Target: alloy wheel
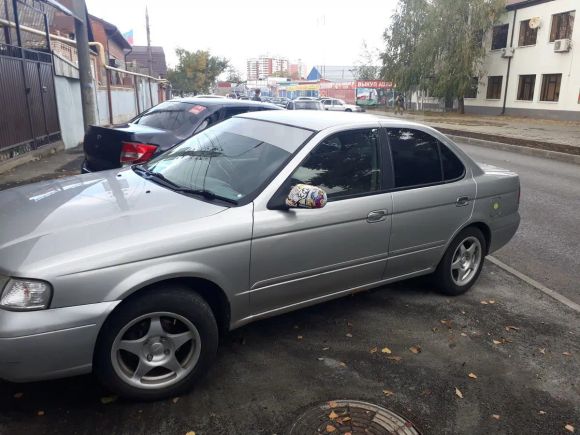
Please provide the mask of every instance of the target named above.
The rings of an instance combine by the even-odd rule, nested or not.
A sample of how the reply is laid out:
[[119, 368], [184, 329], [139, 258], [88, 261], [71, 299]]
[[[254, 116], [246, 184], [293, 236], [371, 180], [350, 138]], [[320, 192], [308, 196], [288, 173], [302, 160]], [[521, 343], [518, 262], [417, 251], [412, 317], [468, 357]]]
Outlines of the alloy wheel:
[[475, 236], [469, 236], [462, 241], [457, 247], [452, 257], [450, 273], [453, 281], [457, 286], [464, 286], [470, 282], [477, 273], [477, 272], [482, 260], [482, 249], [480, 241]]

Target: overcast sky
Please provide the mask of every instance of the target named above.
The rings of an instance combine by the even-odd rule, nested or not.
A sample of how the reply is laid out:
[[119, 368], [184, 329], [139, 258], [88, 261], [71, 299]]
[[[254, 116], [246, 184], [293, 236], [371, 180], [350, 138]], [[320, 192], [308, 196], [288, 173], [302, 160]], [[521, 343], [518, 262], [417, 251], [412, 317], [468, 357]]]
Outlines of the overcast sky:
[[327, 0], [263, 1], [253, 0], [86, 0], [89, 12], [114, 24], [123, 32], [134, 29], [134, 45], [146, 45], [145, 16], [145, 5], [149, 10], [152, 45], [164, 46], [168, 64], [175, 65], [174, 48], [181, 47], [189, 50], [208, 49], [214, 54], [225, 57], [245, 75], [247, 58], [265, 54], [287, 57], [292, 63], [300, 59], [309, 67], [316, 65], [352, 65], [359, 57], [364, 39], [370, 47], [381, 48], [382, 35], [396, 4], [396, 0], [365, 0], [347, 1]]

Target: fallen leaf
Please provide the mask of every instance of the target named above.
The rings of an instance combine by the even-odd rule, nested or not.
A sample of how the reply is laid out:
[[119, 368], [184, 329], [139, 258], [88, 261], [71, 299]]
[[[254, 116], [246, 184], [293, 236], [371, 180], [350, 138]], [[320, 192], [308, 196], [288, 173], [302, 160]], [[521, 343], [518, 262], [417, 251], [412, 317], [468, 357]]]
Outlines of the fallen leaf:
[[176, 397], [172, 399], [172, 403], [175, 404], [179, 401], [179, 397]]
[[383, 390], [384, 395], [388, 397], [394, 395], [395, 393], [393, 391], [389, 390]]
[[327, 416], [332, 420], [336, 420], [334, 419], [338, 418], [338, 414], [333, 411], [331, 411], [331, 413]]
[[45, 415], [45, 411], [41, 410], [39, 410], [38, 412], [37, 410], [37, 415], [39, 416], [43, 416]]
[[573, 355], [569, 352], [563, 352], [562, 355], [567, 356], [571, 356]]
[[546, 349], [544, 348], [540, 348], [539, 351], [540, 353], [545, 355], [545, 353]]
[[336, 431], [336, 428], [332, 425], [327, 425], [326, 427], [326, 431], [327, 433], [331, 433]]
[[377, 352], [378, 350], [378, 348], [376, 347], [374, 347], [372, 348], [368, 351], [372, 354]]
[[413, 346], [409, 348], [410, 351], [415, 354], [421, 353], [422, 350], [420, 346], [416, 345], [418, 346]]
[[544, 415], [547, 413], [545, 411], [541, 410], [538, 412], [540, 415]]
[[398, 356], [389, 356], [391, 357], [387, 357], [387, 359], [392, 360], [398, 362], [400, 362], [402, 359], [402, 357]]
[[329, 347], [323, 347], [322, 351], [323, 350], [324, 351], [329, 350]]
[[447, 326], [447, 327], [451, 329], [452, 327], [452, 321], [450, 320], [440, 320], [441, 324], [443, 324]]
[[16, 393], [12, 396], [16, 399], [20, 399], [25, 395], [21, 392], [17, 392], [19, 393]]
[[322, 361], [325, 359], [322, 357], [318, 357], [318, 359], [317, 357], [318, 361]]
[[302, 335], [298, 335], [297, 338], [298, 340], [302, 340], [303, 338], [303, 336]]
[[393, 352], [387, 347], [385, 347], [381, 349], [381, 352], [386, 354], [390, 354]]
[[100, 400], [102, 404], [109, 404], [114, 402], [117, 400], [117, 396], [104, 396], [106, 397], [102, 397]]
[[439, 330], [438, 329], [437, 327], [433, 327], [432, 329], [431, 327], [432, 332], [435, 333]]
[[330, 408], [336, 408], [338, 406], [336, 402], [334, 401], [330, 401], [327, 403]]
[[509, 332], [514, 331], [519, 331], [519, 328], [514, 326], [507, 326], [506, 325], [505, 330]]
[[494, 338], [493, 343], [497, 345], [501, 344], [501, 341], [495, 340]]
[[471, 372], [471, 373], [468, 374], [468, 377], [473, 379], [477, 379], [477, 378], [476, 374], [475, 374]]
[[351, 338], [354, 336], [350, 333], [348, 333], [347, 332], [346, 337]]
[[488, 303], [491, 304], [495, 304], [496, 301], [494, 300], [488, 300]]
[[492, 417], [497, 420], [500, 420], [500, 415], [496, 414], [493, 414]]
[[460, 334], [460, 335], [464, 337], [467, 337], [467, 334], [463, 332]]
[[340, 418], [337, 420], [342, 424], [346, 423], [352, 420], [351, 417], [347, 416]]
[[431, 395], [432, 391], [428, 389], [425, 390], [420, 393], [421, 396], [427, 396]]
[[354, 326], [353, 325], [350, 321], [348, 323], [347, 321], [347, 326], [350, 327]]
[[459, 398], [463, 398], [463, 395], [461, 391], [456, 387], [455, 389], [455, 393]]
[[196, 432], [194, 431], [190, 431], [185, 434], [187, 435], [196, 435]]
[[480, 300], [480, 304], [486, 305], [489, 303], [485, 300], [482, 300], [481, 302]]
[[338, 364], [342, 367], [346, 367], [347, 366], [346, 363], [342, 362], [341, 362]]
[[569, 432], [573, 433], [575, 431], [574, 426], [570, 425], [572, 424], [568, 424], [563, 427]]
[[462, 310], [461, 313], [461, 314], [465, 315], [466, 313], [466, 312]]

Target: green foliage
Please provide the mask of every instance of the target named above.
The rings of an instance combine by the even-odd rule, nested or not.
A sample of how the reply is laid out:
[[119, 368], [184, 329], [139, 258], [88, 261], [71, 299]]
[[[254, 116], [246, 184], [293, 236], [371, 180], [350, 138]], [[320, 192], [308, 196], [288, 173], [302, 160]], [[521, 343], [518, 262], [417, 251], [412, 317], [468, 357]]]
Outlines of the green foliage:
[[365, 41], [362, 42], [362, 50], [358, 60], [355, 64], [356, 67], [355, 76], [357, 80], [378, 80], [381, 76], [381, 68], [379, 65], [379, 54], [377, 50], [371, 50]]
[[398, 89], [405, 91], [415, 89], [422, 89], [430, 91], [432, 95], [451, 99], [458, 98], [461, 106], [464, 95], [471, 89], [473, 77], [479, 77], [482, 72], [481, 67], [486, 51], [482, 43], [483, 35], [490, 30], [496, 20], [505, 10], [505, 0], [400, 0], [391, 24], [384, 34], [386, 49], [382, 56], [384, 77], [395, 82]]
[[180, 48], [175, 50], [178, 57], [178, 63], [175, 69], [169, 69], [168, 74], [168, 78], [174, 89], [180, 92], [197, 94], [202, 93], [207, 93], [215, 83], [219, 75], [225, 71], [228, 66], [228, 59], [212, 56], [209, 51], [199, 50], [193, 52]]
[[232, 83], [238, 84], [242, 82], [244, 80], [242, 80], [240, 72], [234, 67], [233, 66], [229, 66], [227, 70], [227, 78], [226, 80]]

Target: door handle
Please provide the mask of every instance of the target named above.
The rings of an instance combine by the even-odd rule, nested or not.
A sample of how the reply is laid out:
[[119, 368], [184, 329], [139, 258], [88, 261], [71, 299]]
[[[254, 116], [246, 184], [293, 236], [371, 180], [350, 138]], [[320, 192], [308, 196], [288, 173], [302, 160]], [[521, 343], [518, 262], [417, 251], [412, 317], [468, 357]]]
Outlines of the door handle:
[[456, 202], [456, 206], [459, 207], [465, 206], [469, 204], [469, 200], [470, 201], [468, 196], [461, 196], [457, 198]]
[[370, 212], [367, 217], [367, 222], [372, 223], [383, 221], [386, 219], [387, 214], [387, 210], [376, 210]]

